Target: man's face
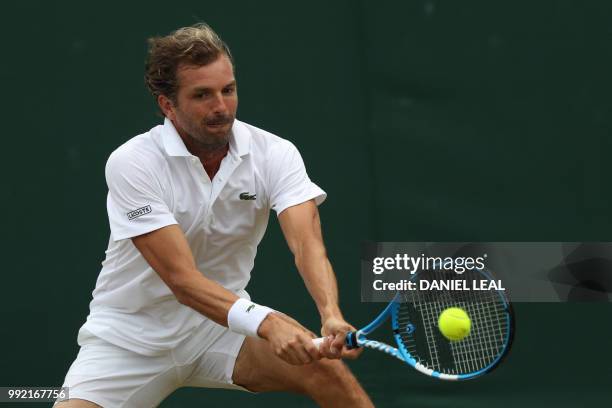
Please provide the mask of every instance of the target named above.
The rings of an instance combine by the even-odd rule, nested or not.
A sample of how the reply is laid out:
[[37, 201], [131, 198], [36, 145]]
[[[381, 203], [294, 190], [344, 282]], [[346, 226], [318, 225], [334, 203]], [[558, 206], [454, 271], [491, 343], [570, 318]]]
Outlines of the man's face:
[[180, 64], [177, 70], [178, 90], [175, 104], [164, 96], [160, 97], [159, 102], [164, 112], [172, 121], [180, 134], [199, 147], [212, 149], [224, 146], [228, 142], [231, 129], [235, 118], [238, 102], [236, 83], [231, 62], [225, 54], [221, 54], [214, 62], [204, 66], [197, 66]]

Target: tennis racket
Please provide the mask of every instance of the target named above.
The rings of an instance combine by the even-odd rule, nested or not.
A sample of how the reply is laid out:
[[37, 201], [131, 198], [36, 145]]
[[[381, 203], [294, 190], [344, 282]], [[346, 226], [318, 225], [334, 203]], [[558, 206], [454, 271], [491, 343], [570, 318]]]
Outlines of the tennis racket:
[[[421, 285], [420, 281], [427, 281], [422, 288], [435, 281], [462, 280], [470, 287], [472, 282], [485, 282], [481, 287], [489, 287], [492, 277], [489, 271], [475, 269], [459, 275], [452, 271], [437, 270], [420, 272], [413, 275], [409, 281], [415, 282], [416, 289], [398, 292], [394, 298], [378, 316], [369, 324], [361, 329], [347, 334], [346, 343], [348, 348], [364, 347], [381, 351], [400, 360], [426, 375], [443, 380], [464, 380], [476, 378], [493, 370], [509, 352], [513, 340], [514, 330], [514, 314], [510, 303], [504, 291], [494, 288], [483, 290], [420, 290]], [[469, 335], [461, 340], [452, 341], [443, 336], [438, 327], [438, 318], [443, 311], [451, 307], [458, 307], [466, 311], [471, 320], [471, 327]], [[397, 347], [367, 338], [370, 334], [390, 319], [392, 331]], [[313, 339], [317, 347], [323, 342], [323, 338]]]

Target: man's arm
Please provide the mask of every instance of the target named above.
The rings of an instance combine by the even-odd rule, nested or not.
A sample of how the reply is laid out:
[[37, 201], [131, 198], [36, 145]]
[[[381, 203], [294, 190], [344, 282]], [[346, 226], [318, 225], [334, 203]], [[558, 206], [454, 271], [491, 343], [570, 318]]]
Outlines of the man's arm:
[[215, 282], [205, 277], [197, 268], [188, 244], [180, 227], [176, 224], [167, 226], [149, 233], [132, 238], [133, 243], [150, 265], [172, 291], [179, 302], [192, 308], [219, 324], [228, 327], [227, 319], [228, 311], [238, 298], [238, 296]]
[[354, 358], [360, 353], [356, 350], [350, 351], [343, 347], [347, 331], [356, 330], [344, 320], [338, 304], [338, 295], [337, 282], [323, 242], [319, 214], [314, 199], [310, 201], [288, 208], [279, 214], [278, 219], [289, 247], [295, 258], [295, 263], [304, 281], [306, 286], [316, 305], [321, 317], [322, 327], [322, 335], [334, 337], [326, 339], [321, 348], [321, 352], [327, 357], [332, 358], [345, 357]]
[[[238, 300], [238, 296], [217, 283], [205, 277], [197, 268], [188, 244], [182, 231], [178, 225], [174, 224], [159, 229], [136, 237], [132, 238], [133, 243], [150, 265], [172, 291], [179, 302], [190, 307], [221, 325], [228, 327], [228, 313], [233, 304]], [[322, 357], [311, 341], [312, 335], [296, 321], [285, 315], [277, 313], [270, 313], [259, 326], [258, 335], [269, 342], [272, 348], [278, 356], [291, 364], [305, 364]]]

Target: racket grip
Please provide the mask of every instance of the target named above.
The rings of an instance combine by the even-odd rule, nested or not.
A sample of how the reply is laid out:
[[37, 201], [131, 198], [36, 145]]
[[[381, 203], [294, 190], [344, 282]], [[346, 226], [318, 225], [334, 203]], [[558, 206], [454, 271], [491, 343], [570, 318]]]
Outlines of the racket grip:
[[357, 332], [354, 331], [352, 332], [347, 333], [346, 340], [346, 344], [348, 349], [352, 349], [360, 347], [357, 342]]
[[320, 347], [320, 346], [323, 342], [325, 338], [323, 337], [318, 338], [312, 339], [314, 345], [318, 348]]
[[[359, 347], [357, 343], [357, 333], [355, 332], [348, 332], [346, 338], [346, 344], [347, 348], [351, 349]], [[325, 338], [326, 337], [322, 337], [318, 338], [312, 339], [313, 343], [318, 349], [323, 342]]]

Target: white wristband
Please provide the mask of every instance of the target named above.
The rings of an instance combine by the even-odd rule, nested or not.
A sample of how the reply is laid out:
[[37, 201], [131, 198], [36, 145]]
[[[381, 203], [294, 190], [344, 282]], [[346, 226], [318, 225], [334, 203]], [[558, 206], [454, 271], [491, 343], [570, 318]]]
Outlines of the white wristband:
[[274, 309], [260, 305], [243, 298], [239, 298], [232, 306], [229, 311], [227, 320], [229, 329], [234, 332], [242, 334], [246, 336], [255, 337], [259, 337], [257, 333], [258, 328], [268, 314], [274, 311]]

